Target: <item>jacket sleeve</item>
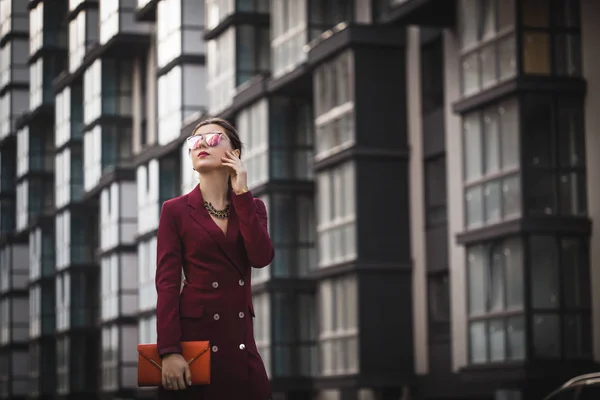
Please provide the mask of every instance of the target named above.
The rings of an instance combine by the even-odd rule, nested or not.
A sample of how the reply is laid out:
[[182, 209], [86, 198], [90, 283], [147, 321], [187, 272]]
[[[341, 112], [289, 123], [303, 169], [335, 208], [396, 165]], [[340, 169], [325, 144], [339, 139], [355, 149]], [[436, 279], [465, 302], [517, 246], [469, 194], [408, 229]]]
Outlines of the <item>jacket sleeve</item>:
[[239, 195], [232, 194], [232, 201], [239, 219], [240, 231], [243, 238], [247, 255], [251, 265], [257, 268], [261, 268], [270, 264], [274, 257], [274, 248], [268, 232], [268, 218], [266, 208], [263, 202], [259, 199], [254, 199], [250, 191]]
[[155, 279], [157, 294], [156, 316], [157, 322], [157, 342], [159, 355], [162, 356], [168, 353], [181, 353], [180, 341], [181, 335], [179, 316], [179, 296], [181, 284], [182, 268], [182, 244], [173, 213], [172, 204], [168, 201], [162, 205], [157, 235], [157, 265]]

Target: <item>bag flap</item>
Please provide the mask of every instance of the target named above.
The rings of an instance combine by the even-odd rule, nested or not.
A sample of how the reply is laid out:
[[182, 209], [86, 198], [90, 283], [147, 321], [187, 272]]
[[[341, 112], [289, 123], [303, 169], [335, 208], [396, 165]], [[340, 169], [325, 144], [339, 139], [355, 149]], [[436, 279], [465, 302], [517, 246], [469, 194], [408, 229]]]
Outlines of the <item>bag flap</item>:
[[207, 341], [192, 341], [188, 342], [183, 342], [181, 343], [183, 355], [186, 360], [189, 365], [194, 361], [200, 357], [210, 349], [210, 343]]
[[144, 358], [159, 369], [161, 369], [161, 359], [158, 353], [158, 349], [156, 344], [138, 344], [137, 347], [138, 353]]

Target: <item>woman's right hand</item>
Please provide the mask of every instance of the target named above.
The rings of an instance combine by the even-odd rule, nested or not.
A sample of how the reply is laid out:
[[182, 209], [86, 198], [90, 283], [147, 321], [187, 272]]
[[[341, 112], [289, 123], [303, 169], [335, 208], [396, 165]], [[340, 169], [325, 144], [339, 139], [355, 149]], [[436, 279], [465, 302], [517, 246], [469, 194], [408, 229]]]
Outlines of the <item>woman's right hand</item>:
[[162, 384], [164, 388], [171, 390], [180, 390], [184, 389], [188, 386], [191, 386], [191, 372], [188, 364], [181, 354], [175, 353], [164, 356], [162, 360]]

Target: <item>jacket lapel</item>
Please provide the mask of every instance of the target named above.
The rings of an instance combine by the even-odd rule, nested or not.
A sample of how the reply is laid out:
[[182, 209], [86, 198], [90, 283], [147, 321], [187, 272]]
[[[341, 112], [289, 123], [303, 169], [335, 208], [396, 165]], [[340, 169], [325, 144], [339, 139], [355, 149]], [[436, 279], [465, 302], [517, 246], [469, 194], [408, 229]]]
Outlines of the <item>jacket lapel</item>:
[[212, 219], [204, 206], [204, 202], [198, 185], [188, 194], [188, 203], [191, 208], [190, 217], [200, 225], [212, 238], [217, 244], [221, 251], [225, 255], [240, 274], [243, 275], [239, 262], [236, 256], [235, 245], [239, 232], [239, 223], [232, 204], [230, 207], [230, 212], [228, 222], [226, 235]]

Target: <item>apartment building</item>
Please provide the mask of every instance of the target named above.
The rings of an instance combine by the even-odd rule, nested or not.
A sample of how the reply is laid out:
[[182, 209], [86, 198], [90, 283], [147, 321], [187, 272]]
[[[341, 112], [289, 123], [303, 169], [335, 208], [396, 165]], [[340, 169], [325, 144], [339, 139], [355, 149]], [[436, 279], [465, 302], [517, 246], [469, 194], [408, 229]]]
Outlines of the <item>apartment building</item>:
[[0, 0], [0, 399], [92, 398], [123, 399], [152, 398], [154, 390], [140, 390], [136, 384], [136, 343], [156, 341], [155, 301], [156, 231], [162, 202], [190, 191], [196, 183], [184, 142], [199, 119], [212, 114], [232, 120], [241, 135], [250, 188], [267, 206], [276, 256], [269, 268], [253, 271], [255, 338], [273, 385], [274, 399], [363, 400], [526, 400], [539, 398], [570, 377], [598, 369], [600, 349], [600, 281], [600, 137], [600, 79], [596, 22], [600, 6], [589, 0]]

